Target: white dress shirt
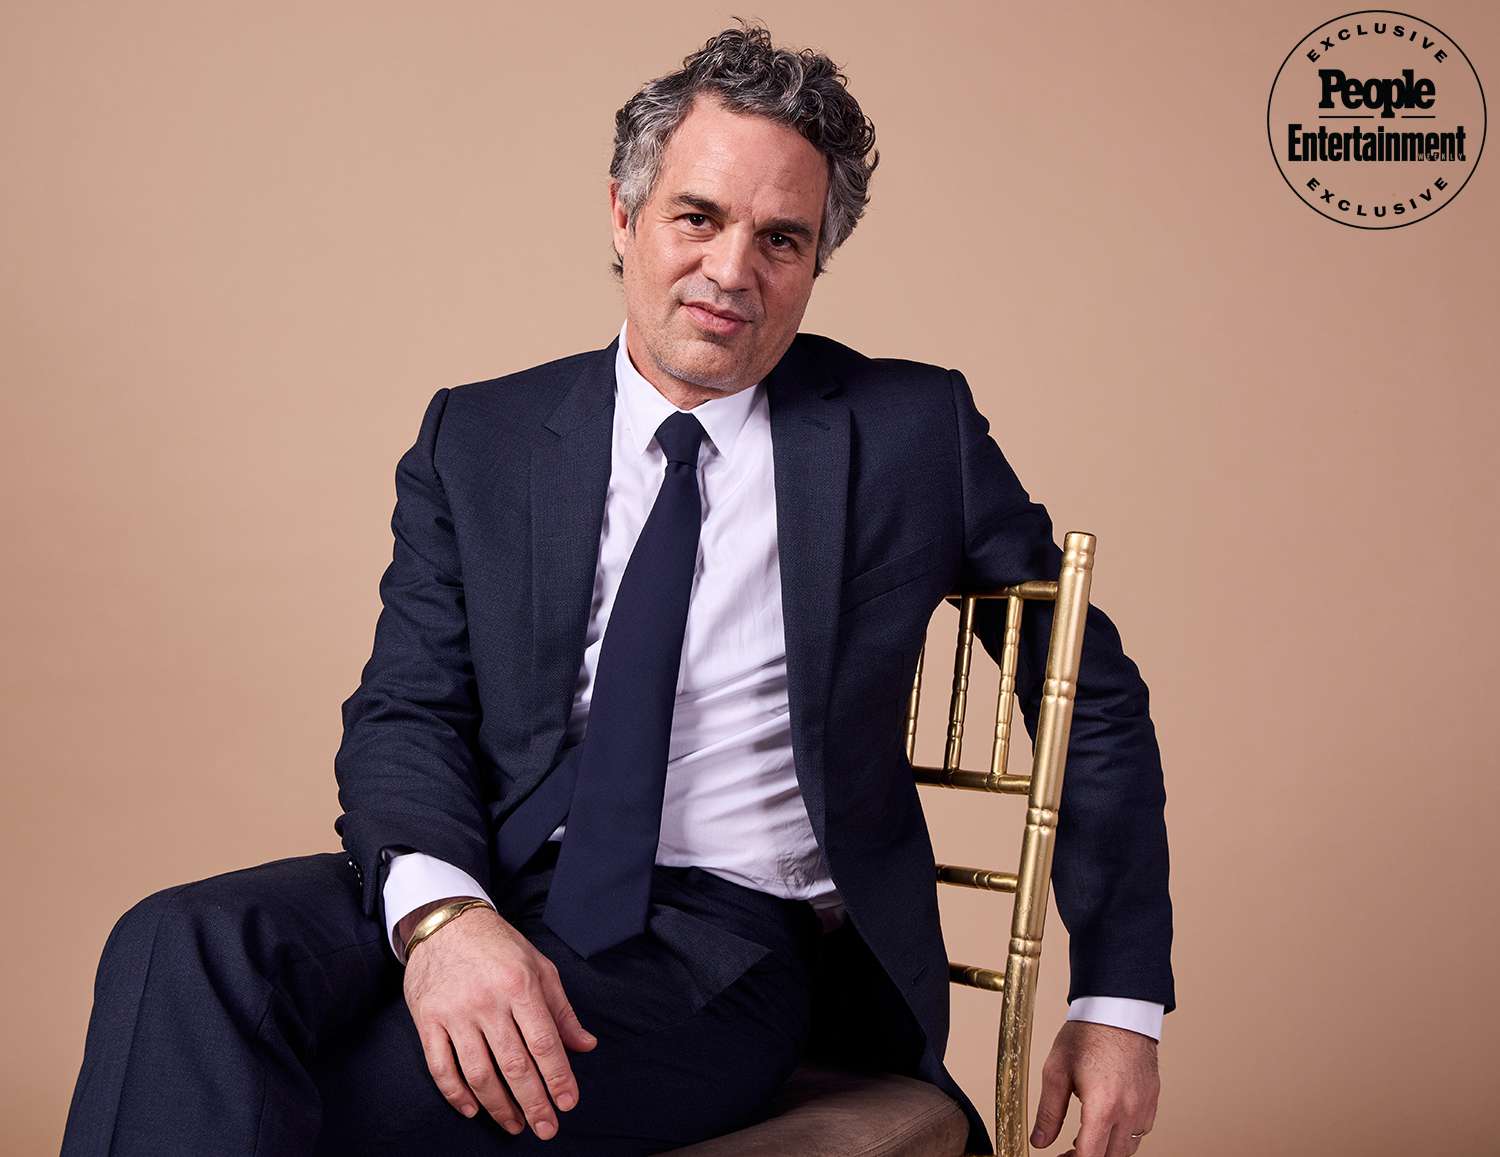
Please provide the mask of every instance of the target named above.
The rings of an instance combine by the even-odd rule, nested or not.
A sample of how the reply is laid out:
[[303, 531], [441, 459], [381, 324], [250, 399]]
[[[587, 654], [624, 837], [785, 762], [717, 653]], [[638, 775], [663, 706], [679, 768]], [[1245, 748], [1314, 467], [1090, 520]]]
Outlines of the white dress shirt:
[[[777, 540], [771, 426], [763, 382], [701, 403], [690, 410], [706, 431], [698, 459], [703, 513], [671, 730], [657, 864], [698, 867], [753, 889], [812, 903], [828, 929], [843, 920], [843, 906], [811, 827], [795, 770], [791, 740]], [[637, 370], [628, 355], [626, 324], [621, 325], [617, 353], [612, 458], [590, 617], [564, 747], [582, 741], [600, 649], [621, 577], [664, 478], [666, 460], [654, 432], [676, 408]], [[386, 854], [391, 861], [383, 895], [389, 941], [399, 960], [395, 926], [404, 915], [437, 898], [471, 896], [489, 900], [481, 886], [460, 868], [424, 853]], [[1067, 1017], [1117, 1025], [1159, 1038], [1164, 1006], [1158, 1003], [1106, 995], [1072, 1000]], [[560, 840], [567, 827], [561, 823], [549, 837]]]

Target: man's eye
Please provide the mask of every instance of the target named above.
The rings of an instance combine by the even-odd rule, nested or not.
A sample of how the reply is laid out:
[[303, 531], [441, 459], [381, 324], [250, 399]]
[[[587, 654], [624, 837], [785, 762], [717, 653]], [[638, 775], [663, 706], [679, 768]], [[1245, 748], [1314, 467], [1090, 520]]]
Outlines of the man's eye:
[[789, 247], [795, 249], [796, 245], [786, 235], [778, 233], [774, 233], [770, 235], [773, 238], [780, 238], [788, 243], [786, 246], [774, 246], [777, 248], [785, 248]]
[[702, 221], [706, 220], [706, 215], [701, 213], [691, 213], [685, 215], [685, 219], [690, 220], [690, 223], [696, 224], [696, 222], [692, 222], [693, 217]]

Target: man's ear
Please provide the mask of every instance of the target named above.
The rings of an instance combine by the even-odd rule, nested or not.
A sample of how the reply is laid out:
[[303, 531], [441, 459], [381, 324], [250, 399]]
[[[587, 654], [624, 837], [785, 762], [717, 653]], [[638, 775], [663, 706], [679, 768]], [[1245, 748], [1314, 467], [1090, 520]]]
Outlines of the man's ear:
[[608, 192], [612, 229], [628, 228], [628, 212], [619, 197], [619, 190], [621, 183], [617, 178], [610, 178], [608, 182]]
[[633, 225], [625, 208], [619, 199], [618, 193], [621, 182], [617, 179], [611, 177], [608, 183], [611, 210], [612, 248], [617, 262], [623, 272], [624, 256], [614, 238], [622, 228], [633, 233]]

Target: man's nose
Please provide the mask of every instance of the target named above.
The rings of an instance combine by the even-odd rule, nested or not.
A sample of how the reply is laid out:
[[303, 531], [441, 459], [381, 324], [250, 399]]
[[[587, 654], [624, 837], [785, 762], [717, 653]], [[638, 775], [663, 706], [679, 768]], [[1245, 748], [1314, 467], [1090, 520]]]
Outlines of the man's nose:
[[748, 230], [726, 229], [709, 243], [702, 264], [703, 273], [725, 293], [747, 289], [752, 286], [755, 260], [754, 239]]

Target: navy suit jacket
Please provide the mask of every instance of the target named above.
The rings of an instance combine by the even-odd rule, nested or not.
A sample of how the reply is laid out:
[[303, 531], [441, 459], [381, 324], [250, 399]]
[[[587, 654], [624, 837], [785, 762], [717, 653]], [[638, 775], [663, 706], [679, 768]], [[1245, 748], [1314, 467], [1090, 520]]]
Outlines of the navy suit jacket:
[[[867, 357], [827, 337], [800, 332], [765, 380], [771, 424], [790, 719], [795, 768], [814, 832], [878, 981], [900, 995], [926, 1041], [914, 1073], [938, 1084], [965, 1108], [975, 1151], [990, 1151], [985, 1123], [942, 1065], [950, 1025], [947, 955], [939, 920], [933, 850], [904, 743], [905, 708], [918, 653], [937, 602], [954, 590], [1057, 576], [1062, 557], [1045, 507], [1031, 500], [997, 445], [962, 373], [913, 360]], [[343, 814], [334, 822], [361, 885], [364, 912], [379, 917], [385, 848], [420, 850], [456, 864], [490, 889], [504, 885], [494, 832], [559, 763], [585, 640], [611, 456], [616, 338], [607, 346], [493, 379], [438, 390], [427, 406], [415, 443], [397, 463], [393, 560], [380, 581], [382, 608], [360, 686], [343, 705], [344, 736], [334, 761]], [[1146, 686], [1105, 613], [1089, 607], [1054, 858], [1053, 894], [1070, 938], [1070, 993], [1132, 997], [1174, 1005], [1164, 783]], [[1026, 727], [1035, 735], [1052, 604], [1027, 600], [1016, 686]], [[1003, 604], [980, 603], [975, 626], [983, 647], [998, 657], [1003, 637]]]

